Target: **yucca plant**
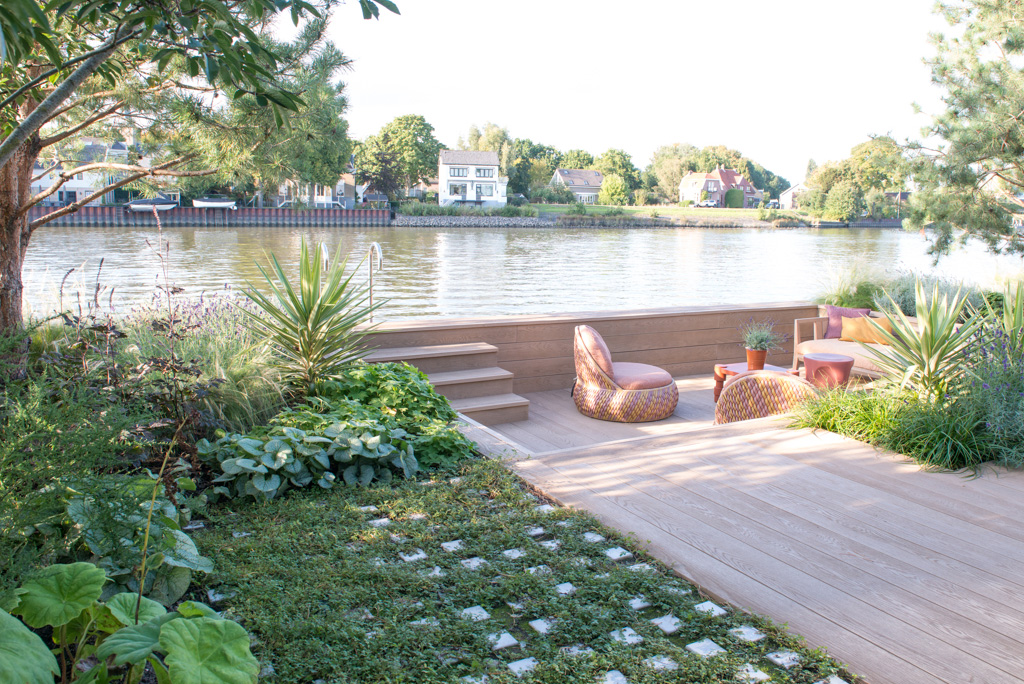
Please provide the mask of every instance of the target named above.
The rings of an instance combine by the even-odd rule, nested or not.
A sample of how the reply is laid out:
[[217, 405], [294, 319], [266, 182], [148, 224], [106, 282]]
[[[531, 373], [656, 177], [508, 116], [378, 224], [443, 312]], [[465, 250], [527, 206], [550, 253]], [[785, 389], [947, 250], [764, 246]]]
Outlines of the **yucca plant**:
[[890, 346], [883, 351], [862, 344], [874, 358], [876, 364], [902, 388], [911, 388], [919, 392], [926, 399], [937, 402], [946, 396], [948, 385], [963, 374], [967, 367], [964, 350], [979, 326], [979, 317], [973, 316], [963, 323], [959, 322], [965, 306], [965, 300], [958, 291], [951, 299], [940, 291], [937, 283], [933, 287], [931, 297], [927, 297], [923, 286], [919, 280], [916, 284], [916, 326], [899, 308], [890, 297], [891, 308], [884, 314], [893, 327], [890, 333], [869, 318], [872, 324]]
[[341, 259], [340, 248], [329, 268], [325, 278], [321, 278], [321, 266], [324, 262], [323, 246], [317, 245], [311, 259], [305, 239], [301, 243], [298, 287], [293, 287], [274, 254], [270, 255], [273, 275], [257, 264], [270, 289], [271, 295], [265, 295], [250, 284], [245, 294], [258, 306], [258, 313], [242, 309], [247, 324], [256, 334], [264, 336], [273, 348], [277, 366], [284, 380], [294, 388], [308, 394], [315, 394], [317, 385], [326, 380], [338, 378], [343, 368], [365, 356], [369, 349], [364, 346], [364, 337], [373, 331], [370, 327], [361, 327], [384, 302], [369, 305], [368, 286], [352, 283], [355, 270], [346, 277], [346, 260]]

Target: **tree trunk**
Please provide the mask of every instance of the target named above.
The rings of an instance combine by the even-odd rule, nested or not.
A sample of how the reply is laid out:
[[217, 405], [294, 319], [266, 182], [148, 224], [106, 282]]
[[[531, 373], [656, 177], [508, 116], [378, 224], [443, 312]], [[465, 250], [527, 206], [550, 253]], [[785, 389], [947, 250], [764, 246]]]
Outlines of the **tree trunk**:
[[10, 332], [23, 325], [22, 310], [23, 287], [22, 280], [22, 267], [31, 235], [27, 214], [18, 216], [19, 209], [31, 198], [31, 181], [34, 165], [39, 152], [38, 136], [33, 136], [16, 150], [13, 156], [0, 169], [0, 333]]

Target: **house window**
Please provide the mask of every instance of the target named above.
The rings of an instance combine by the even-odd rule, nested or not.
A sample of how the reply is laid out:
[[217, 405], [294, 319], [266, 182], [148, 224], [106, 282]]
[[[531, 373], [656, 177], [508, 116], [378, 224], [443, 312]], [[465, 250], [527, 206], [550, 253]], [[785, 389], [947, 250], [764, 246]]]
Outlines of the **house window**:
[[481, 178], [490, 178], [494, 176], [494, 169], [490, 168], [476, 168], [476, 177]]
[[460, 195], [465, 196], [467, 193], [468, 185], [463, 183], [459, 184], [453, 183], [449, 185], [449, 195]]
[[450, 177], [468, 177], [468, 168], [464, 167], [454, 167], [450, 169]]
[[493, 196], [494, 186], [491, 184], [476, 184], [476, 193], [481, 196]]

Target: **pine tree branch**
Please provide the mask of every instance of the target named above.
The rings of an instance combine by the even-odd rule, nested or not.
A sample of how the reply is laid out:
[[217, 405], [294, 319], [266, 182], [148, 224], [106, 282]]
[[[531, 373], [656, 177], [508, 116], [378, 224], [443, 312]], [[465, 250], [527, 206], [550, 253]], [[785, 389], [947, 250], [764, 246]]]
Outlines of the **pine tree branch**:
[[41, 140], [39, 144], [41, 148], [48, 147], [76, 134], [96, 122], [109, 116], [125, 106], [125, 101], [122, 100], [115, 103], [109, 107], [89, 117], [82, 122], [62, 132]]

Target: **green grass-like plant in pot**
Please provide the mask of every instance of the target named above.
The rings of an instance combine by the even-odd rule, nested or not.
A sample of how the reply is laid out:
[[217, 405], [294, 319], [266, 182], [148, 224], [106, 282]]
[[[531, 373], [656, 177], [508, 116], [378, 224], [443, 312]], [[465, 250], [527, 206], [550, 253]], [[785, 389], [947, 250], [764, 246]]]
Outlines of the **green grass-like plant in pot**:
[[768, 352], [782, 349], [782, 344], [786, 339], [785, 335], [774, 330], [774, 321], [770, 320], [758, 321], [751, 319], [739, 329], [741, 334], [746, 351], [748, 370], [763, 370]]

